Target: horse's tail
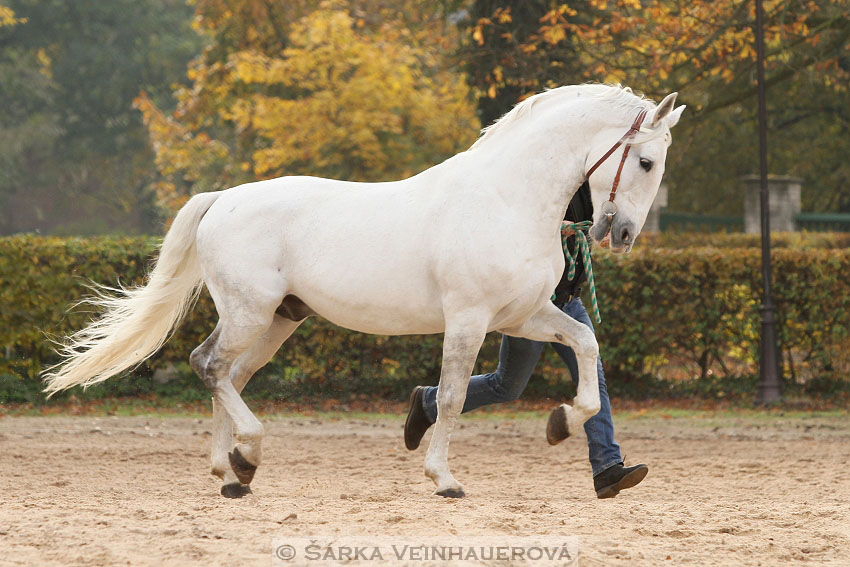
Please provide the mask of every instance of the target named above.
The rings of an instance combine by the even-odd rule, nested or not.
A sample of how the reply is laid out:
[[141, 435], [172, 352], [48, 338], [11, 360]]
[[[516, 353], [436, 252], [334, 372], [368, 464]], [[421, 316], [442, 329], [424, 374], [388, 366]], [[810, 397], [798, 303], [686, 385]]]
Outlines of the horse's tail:
[[217, 192], [197, 194], [179, 211], [163, 241], [157, 261], [148, 278], [147, 285], [130, 289], [97, 287], [95, 297], [84, 301], [104, 310], [102, 315], [87, 327], [70, 336], [57, 350], [66, 360], [45, 372], [46, 392], [50, 395], [77, 385], [86, 387], [104, 380], [140, 363], [155, 353], [169, 337], [171, 332], [189, 310], [200, 292], [203, 282], [196, 249], [196, 235], [201, 219], [221, 194]]

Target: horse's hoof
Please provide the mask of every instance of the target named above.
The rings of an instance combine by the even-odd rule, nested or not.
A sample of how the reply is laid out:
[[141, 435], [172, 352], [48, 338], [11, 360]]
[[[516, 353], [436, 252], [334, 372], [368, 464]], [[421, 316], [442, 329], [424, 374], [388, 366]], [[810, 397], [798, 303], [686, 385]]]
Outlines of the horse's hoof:
[[241, 483], [247, 485], [251, 483], [255, 474], [257, 467], [246, 460], [237, 447], [234, 450], [228, 454], [230, 464], [233, 471]]
[[437, 491], [436, 494], [443, 497], [448, 498], [462, 498], [466, 496], [462, 488], [448, 488], [450, 489], [445, 489], [441, 491]]
[[226, 484], [221, 487], [221, 495], [227, 498], [241, 498], [252, 493], [250, 486], [238, 483], [232, 483], [230, 484]]
[[568, 438], [570, 435], [567, 417], [566, 405], [563, 404], [551, 412], [547, 425], [546, 435], [548, 443], [553, 446]]

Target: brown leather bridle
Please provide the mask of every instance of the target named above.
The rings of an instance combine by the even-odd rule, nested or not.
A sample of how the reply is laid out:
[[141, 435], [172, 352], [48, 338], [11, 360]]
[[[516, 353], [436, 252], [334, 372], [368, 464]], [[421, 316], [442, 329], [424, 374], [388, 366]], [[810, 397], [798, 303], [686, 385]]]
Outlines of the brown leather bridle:
[[610, 226], [618, 209], [614, 201], [615, 196], [619, 183], [624, 164], [629, 154], [631, 146], [627, 141], [633, 138], [640, 130], [642, 124], [648, 113], [647, 109], [642, 109], [638, 115], [630, 128], [588, 171], [585, 178], [588, 179], [592, 173], [624, 143], [626, 144], [619, 166], [615, 175], [610, 193], [609, 200], [603, 203], [602, 207], [602, 211], [606, 216]]

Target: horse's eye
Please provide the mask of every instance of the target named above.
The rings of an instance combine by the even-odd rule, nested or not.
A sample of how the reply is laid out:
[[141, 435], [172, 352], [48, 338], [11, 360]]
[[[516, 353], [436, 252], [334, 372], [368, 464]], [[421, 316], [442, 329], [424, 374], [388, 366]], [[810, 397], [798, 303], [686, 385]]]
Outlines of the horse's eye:
[[648, 172], [652, 169], [653, 163], [652, 161], [646, 158], [641, 158], [640, 161], [640, 165], [644, 170]]

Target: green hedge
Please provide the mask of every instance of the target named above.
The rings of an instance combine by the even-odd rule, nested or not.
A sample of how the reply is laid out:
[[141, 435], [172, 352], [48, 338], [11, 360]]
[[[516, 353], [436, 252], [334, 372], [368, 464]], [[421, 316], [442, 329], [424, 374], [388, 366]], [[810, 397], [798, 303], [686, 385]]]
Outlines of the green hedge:
[[[760, 319], [760, 254], [756, 238], [742, 235], [701, 236], [695, 242], [717, 246], [673, 247], [667, 236], [643, 238], [640, 246], [628, 256], [615, 256], [599, 249], [593, 253], [603, 322], [596, 327], [613, 395], [749, 395], [754, 388]], [[56, 360], [46, 335], [63, 336], [83, 326], [92, 314], [68, 308], [84, 296], [88, 280], [106, 284], [139, 283], [156, 249], [156, 238], [47, 238], [22, 234], [0, 240], [0, 401], [40, 401], [38, 373]], [[846, 276], [850, 271], [850, 256], [842, 236], [783, 235], [774, 254], [775, 295], [785, 378], [791, 388], [830, 390], [843, 387], [850, 361], [850, 291]], [[382, 337], [350, 332], [313, 318], [301, 326], [276, 357], [248, 387], [251, 395], [290, 399], [301, 396], [381, 396], [401, 399], [413, 384], [438, 381], [442, 336]], [[213, 328], [217, 316], [206, 294], [164, 349], [132, 373], [89, 389], [88, 396], [158, 393], [192, 399], [208, 396], [186, 363], [189, 353]], [[561, 363], [549, 348], [530, 387], [530, 394], [566, 398], [573, 392]], [[478, 372], [494, 369], [498, 355], [499, 335], [487, 338], [476, 368]], [[165, 382], [152, 379], [158, 368], [172, 379]]]
[[[668, 379], [749, 376], [757, 374], [758, 343], [761, 320], [761, 251], [754, 248], [715, 248], [659, 249], [643, 247], [626, 256], [595, 253], [604, 320], [597, 334], [611, 374], [627, 380], [635, 376], [659, 374]], [[772, 253], [773, 289], [784, 375], [794, 383], [809, 383], [816, 379], [844, 378], [850, 365], [848, 334], [850, 329], [850, 287], [846, 275], [850, 269], [850, 250], [777, 248]]]

